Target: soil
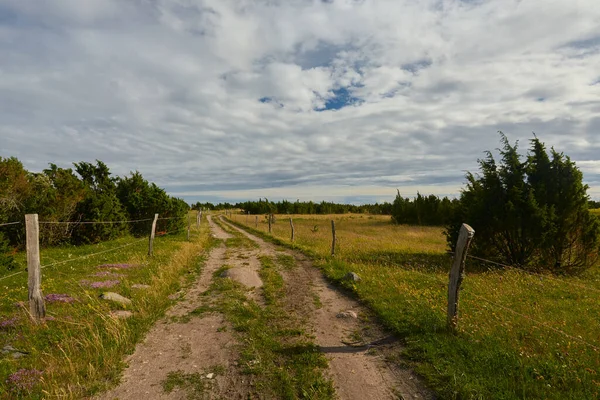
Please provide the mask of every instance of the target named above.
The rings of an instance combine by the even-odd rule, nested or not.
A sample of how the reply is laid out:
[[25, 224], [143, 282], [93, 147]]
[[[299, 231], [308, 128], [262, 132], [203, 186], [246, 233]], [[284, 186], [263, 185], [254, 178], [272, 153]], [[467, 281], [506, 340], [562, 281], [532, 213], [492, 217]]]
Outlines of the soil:
[[[231, 247], [227, 248], [223, 245], [212, 250], [198, 279], [175, 306], [168, 311], [165, 318], [156, 324], [131, 356], [125, 360], [128, 366], [124, 371], [120, 385], [96, 398], [100, 400], [129, 399], [188, 399], [187, 391], [176, 389], [170, 393], [164, 393], [163, 384], [170, 372], [180, 371], [186, 374], [197, 373], [204, 378], [218, 365], [221, 372], [215, 373], [206, 388], [205, 398], [241, 399], [250, 398], [253, 384], [251, 376], [241, 374], [237, 362], [239, 358], [237, 341], [224, 317], [217, 313], [207, 313], [191, 318], [183, 318], [206, 301], [199, 296], [209, 288], [214, 272], [226, 264], [229, 268], [228, 275], [248, 287], [248, 295], [262, 304], [261, 283], [258, 273], [260, 267], [259, 256], [275, 257], [284, 254], [293, 256], [297, 266], [282, 271], [286, 287], [286, 305], [290, 312], [298, 315], [315, 337], [315, 341], [329, 360], [329, 373], [340, 399], [434, 399], [433, 395], [410, 370], [399, 368], [385, 360], [398, 357], [402, 348], [400, 343], [374, 322], [374, 316], [356, 301], [328, 283], [321, 274], [303, 254], [278, 247], [223, 221], [232, 229], [240, 231], [249, 239], [258, 244], [258, 248]], [[212, 221], [209, 215], [208, 219], [214, 238], [225, 239], [232, 237]], [[337, 315], [346, 311], [354, 311], [358, 318], [349, 313], [342, 318]], [[354, 342], [372, 344], [357, 346]]]

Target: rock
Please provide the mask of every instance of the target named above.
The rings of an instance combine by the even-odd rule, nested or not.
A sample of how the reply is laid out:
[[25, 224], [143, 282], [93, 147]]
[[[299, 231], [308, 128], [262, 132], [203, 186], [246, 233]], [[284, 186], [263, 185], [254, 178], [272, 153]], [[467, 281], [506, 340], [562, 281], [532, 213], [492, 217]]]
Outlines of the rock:
[[27, 353], [29, 352], [19, 350], [9, 345], [5, 345], [2, 349], [1, 353], [5, 355], [10, 354], [10, 355], [13, 359], [17, 359], [25, 356], [30, 353]]
[[348, 272], [344, 277], [344, 280], [349, 280], [354, 282], [358, 282], [362, 280], [361, 279], [356, 273], [352, 272]]
[[131, 300], [125, 297], [113, 292], [105, 292], [100, 295], [100, 298], [103, 299], [119, 303], [125, 305], [129, 305], [131, 304]]
[[121, 310], [114, 310], [116, 311], [111, 311], [110, 314], [113, 317], [119, 319], [125, 319], [129, 318], [134, 315], [133, 314], [131, 311]]
[[214, 375], [214, 373], [210, 373], [206, 375], [206, 378], [211, 379], [213, 379]]
[[356, 313], [357, 312], [355, 312], [351, 310], [347, 310], [339, 313], [335, 316], [338, 318], [352, 318], [356, 319], [358, 317]]
[[231, 268], [224, 271], [219, 276], [223, 278], [228, 278], [236, 281], [249, 288], [253, 287], [258, 288], [263, 286], [263, 282], [257, 272], [251, 269], [245, 268]]
[[134, 284], [133, 283], [132, 288], [137, 289], [146, 289], [150, 288], [150, 285], [142, 284]]

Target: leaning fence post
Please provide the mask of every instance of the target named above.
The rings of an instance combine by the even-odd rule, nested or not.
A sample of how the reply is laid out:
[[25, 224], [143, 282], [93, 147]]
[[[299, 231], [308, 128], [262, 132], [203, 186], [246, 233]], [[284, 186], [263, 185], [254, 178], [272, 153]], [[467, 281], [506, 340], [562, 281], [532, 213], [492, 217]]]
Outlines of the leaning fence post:
[[456, 245], [453, 264], [449, 276], [448, 297], [447, 320], [447, 328], [452, 331], [456, 330], [458, 319], [459, 296], [460, 286], [464, 277], [464, 266], [469, 246], [475, 233], [472, 227], [463, 223], [460, 229], [459, 236]]
[[25, 214], [26, 234], [27, 266], [28, 274], [28, 291], [29, 307], [30, 313], [35, 322], [39, 322], [41, 318], [45, 317], [45, 306], [44, 301], [40, 287], [41, 283], [41, 271], [39, 247], [39, 233], [38, 214]]
[[269, 233], [271, 233], [272, 227], [271, 228], [272, 222], [272, 214], [269, 214], [268, 219], [268, 229]]
[[336, 237], [335, 223], [334, 220], [331, 220], [332, 236], [332, 237], [331, 256], [335, 256]]
[[290, 221], [291, 233], [291, 242], [294, 242], [295, 236], [295, 231], [293, 223], [293, 220], [290, 216], [289, 223]]
[[155, 214], [154, 219], [152, 225], [151, 232], [149, 240], [149, 248], [148, 255], [151, 256], [153, 255], [153, 243], [155, 235], [156, 226], [159, 214]]
[[190, 239], [190, 232], [191, 220], [189, 212], [188, 213], [188, 218], [187, 235], [187, 241], [191, 240]]

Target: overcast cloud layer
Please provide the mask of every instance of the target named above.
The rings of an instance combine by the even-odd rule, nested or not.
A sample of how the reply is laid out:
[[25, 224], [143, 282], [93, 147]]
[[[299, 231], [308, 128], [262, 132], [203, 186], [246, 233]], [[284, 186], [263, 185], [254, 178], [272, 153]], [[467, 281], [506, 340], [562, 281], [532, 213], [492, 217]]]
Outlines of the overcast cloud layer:
[[224, 0], [0, 0], [0, 156], [17, 156], [29, 170], [40, 171], [51, 161], [65, 167], [74, 161], [102, 159], [119, 176], [138, 169], [147, 178], [188, 201], [252, 199], [260, 197], [362, 202], [393, 199], [396, 187], [408, 196], [416, 193], [457, 194], [464, 181], [464, 170], [475, 170], [483, 151], [499, 147], [498, 129], [526, 148], [533, 131], [548, 145], [571, 156], [583, 171], [593, 197], [600, 198], [600, 6], [597, 0], [490, 0], [486, 1], [430, 0], [279, 0], [232, 1]]

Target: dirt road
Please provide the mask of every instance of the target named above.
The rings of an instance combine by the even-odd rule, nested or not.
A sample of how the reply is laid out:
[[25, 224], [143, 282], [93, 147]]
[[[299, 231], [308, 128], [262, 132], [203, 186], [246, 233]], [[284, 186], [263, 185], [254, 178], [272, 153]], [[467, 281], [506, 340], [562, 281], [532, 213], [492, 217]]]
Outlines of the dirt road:
[[[247, 295], [259, 304], [263, 304], [262, 282], [259, 275], [261, 257], [293, 257], [293, 267], [280, 270], [285, 284], [285, 296], [282, 300], [287, 312], [298, 317], [307, 331], [312, 332], [315, 343], [326, 356], [329, 366], [325, 374], [333, 381], [337, 397], [344, 399], [432, 399], [432, 395], [410, 371], [391, 366], [385, 360], [399, 355], [400, 343], [373, 322], [373, 316], [359, 304], [331, 286], [305, 256], [297, 252], [280, 248], [223, 221], [220, 222], [230, 233], [219, 226], [209, 217], [212, 235], [224, 241], [243, 234], [254, 246], [237, 245], [231, 240], [212, 249], [198, 280], [160, 322], [156, 324], [136, 350], [126, 361], [128, 365], [118, 387], [97, 397], [104, 400], [121, 399], [158, 399], [219, 398], [232, 399], [265, 398], [255, 387], [252, 375], [244, 374], [239, 362], [240, 339], [229, 329], [230, 323], [224, 315], [218, 312], [202, 313], [189, 317], [197, 310], [211, 301], [209, 288], [215, 272], [227, 264], [227, 276], [241, 283], [247, 290]], [[358, 347], [344, 343], [371, 343], [385, 337], [378, 345]]]

